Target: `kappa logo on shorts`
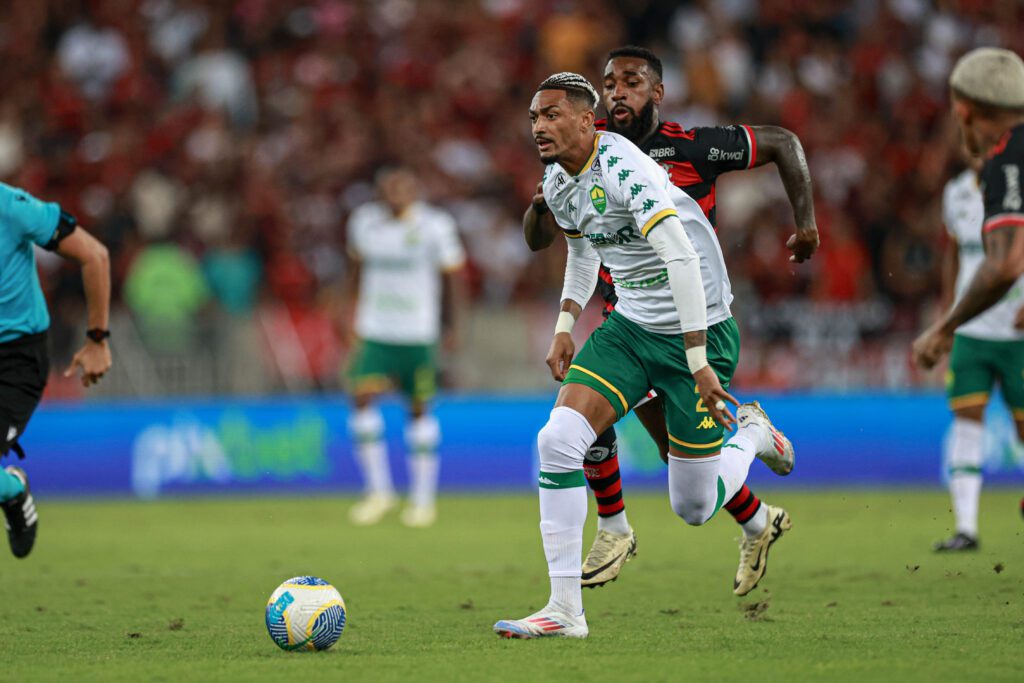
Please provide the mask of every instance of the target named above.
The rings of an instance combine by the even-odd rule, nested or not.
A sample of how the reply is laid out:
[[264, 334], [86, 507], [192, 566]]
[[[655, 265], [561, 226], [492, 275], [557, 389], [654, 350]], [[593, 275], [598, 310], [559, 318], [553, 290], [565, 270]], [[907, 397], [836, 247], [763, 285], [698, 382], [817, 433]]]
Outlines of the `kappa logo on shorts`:
[[705, 416], [702, 421], [698, 424], [697, 429], [711, 429], [715, 427], [716, 423], [713, 418], [709, 416]]

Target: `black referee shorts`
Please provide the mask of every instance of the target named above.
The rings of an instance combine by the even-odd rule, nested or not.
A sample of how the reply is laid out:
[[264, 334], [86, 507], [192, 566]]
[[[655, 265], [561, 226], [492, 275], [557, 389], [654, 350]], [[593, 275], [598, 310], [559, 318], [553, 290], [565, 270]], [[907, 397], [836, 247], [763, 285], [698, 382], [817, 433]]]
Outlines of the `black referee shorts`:
[[7, 454], [12, 446], [23, 433], [42, 396], [48, 377], [50, 365], [46, 332], [24, 336], [9, 342], [0, 343], [0, 457]]

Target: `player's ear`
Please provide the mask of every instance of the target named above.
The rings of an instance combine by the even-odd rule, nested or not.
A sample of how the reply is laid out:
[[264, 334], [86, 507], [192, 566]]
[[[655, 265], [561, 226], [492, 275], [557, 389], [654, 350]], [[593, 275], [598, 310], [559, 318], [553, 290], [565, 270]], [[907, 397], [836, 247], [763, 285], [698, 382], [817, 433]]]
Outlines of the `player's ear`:
[[659, 81], [652, 89], [652, 99], [656, 107], [660, 105], [664, 97], [664, 84]]
[[581, 124], [581, 132], [586, 132], [593, 127], [595, 119], [595, 113], [593, 109], [588, 109], [583, 112], [580, 118]]
[[958, 121], [965, 125], [971, 124], [973, 111], [969, 103], [962, 99], [954, 96], [952, 99], [952, 110], [955, 117]]

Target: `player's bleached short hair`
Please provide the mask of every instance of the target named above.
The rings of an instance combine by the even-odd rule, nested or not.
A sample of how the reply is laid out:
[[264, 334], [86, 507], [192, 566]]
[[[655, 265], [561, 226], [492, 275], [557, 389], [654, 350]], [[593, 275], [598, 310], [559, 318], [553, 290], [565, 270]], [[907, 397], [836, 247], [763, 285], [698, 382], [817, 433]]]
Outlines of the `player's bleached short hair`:
[[959, 59], [950, 76], [949, 83], [952, 90], [958, 95], [985, 105], [1011, 110], [1024, 109], [1024, 60], [1014, 52], [1002, 48], [983, 47], [970, 51]]
[[592, 110], [596, 108], [599, 100], [598, 93], [592, 84], [583, 76], [573, 72], [559, 72], [548, 77], [538, 86], [537, 91], [548, 90], [565, 90], [569, 99], [575, 103], [583, 104]]

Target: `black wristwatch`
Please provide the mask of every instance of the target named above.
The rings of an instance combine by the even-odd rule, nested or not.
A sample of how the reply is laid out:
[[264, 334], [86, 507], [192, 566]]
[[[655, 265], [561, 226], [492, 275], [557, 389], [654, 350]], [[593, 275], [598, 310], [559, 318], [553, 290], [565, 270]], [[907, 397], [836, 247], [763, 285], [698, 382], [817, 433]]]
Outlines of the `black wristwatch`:
[[94, 328], [86, 330], [86, 335], [92, 342], [101, 343], [111, 336], [109, 329]]

